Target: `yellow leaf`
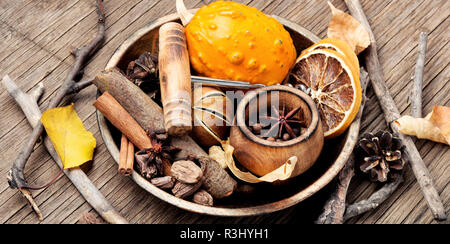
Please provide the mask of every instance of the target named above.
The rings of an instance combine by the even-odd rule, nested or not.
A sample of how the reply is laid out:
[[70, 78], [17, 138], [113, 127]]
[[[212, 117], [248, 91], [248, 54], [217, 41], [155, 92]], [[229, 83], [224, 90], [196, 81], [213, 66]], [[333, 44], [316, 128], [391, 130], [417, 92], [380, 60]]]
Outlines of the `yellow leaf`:
[[96, 141], [91, 132], [90, 132], [85, 129], [81, 120], [76, 113], [72, 104], [68, 106], [49, 109], [42, 114], [41, 121], [49, 137], [63, 164], [65, 169], [77, 167], [88, 161], [92, 160], [94, 149], [96, 146]]

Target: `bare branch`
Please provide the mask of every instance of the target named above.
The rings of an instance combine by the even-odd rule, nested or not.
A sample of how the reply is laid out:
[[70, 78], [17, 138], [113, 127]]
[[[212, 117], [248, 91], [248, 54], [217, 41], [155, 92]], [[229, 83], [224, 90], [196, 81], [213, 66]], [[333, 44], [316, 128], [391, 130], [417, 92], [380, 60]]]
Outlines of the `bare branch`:
[[387, 199], [391, 196], [403, 181], [403, 177], [404, 176], [400, 175], [395, 178], [393, 182], [387, 183], [381, 188], [370, 196], [369, 198], [353, 204], [347, 206], [347, 208], [343, 219], [345, 221], [351, 218], [376, 208]]
[[[78, 80], [88, 59], [96, 52], [103, 43], [105, 38], [105, 17], [103, 9], [103, 0], [97, 0], [98, 26], [98, 32], [96, 37], [89, 45], [79, 48], [75, 53], [75, 61], [71, 69], [64, 82], [59, 89], [55, 97], [50, 102], [48, 108], [56, 108], [61, 101]], [[18, 189], [27, 189], [28, 186], [24, 174], [24, 169], [36, 143], [44, 130], [42, 123], [39, 121], [37, 125], [35, 126], [31, 135], [28, 139], [26, 144], [20, 152], [8, 174], [8, 182], [11, 188]]]

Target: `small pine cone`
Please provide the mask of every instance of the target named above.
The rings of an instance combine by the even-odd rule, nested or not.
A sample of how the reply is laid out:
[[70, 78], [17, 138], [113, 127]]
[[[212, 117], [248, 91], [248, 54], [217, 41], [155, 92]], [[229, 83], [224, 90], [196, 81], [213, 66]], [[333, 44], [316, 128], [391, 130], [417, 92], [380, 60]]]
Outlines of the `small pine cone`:
[[362, 172], [370, 174], [370, 177], [372, 181], [386, 182], [387, 180], [396, 176], [403, 168], [407, 161], [407, 157], [400, 139], [385, 131], [380, 131], [375, 134], [367, 133], [362, 136], [355, 150], [355, 155], [357, 164]]

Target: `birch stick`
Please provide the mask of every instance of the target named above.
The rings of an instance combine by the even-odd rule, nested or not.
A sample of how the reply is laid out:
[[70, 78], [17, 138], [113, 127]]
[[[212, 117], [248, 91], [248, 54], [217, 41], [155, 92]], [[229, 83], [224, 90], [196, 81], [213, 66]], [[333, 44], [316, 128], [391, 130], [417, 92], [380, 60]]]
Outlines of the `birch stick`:
[[417, 63], [416, 63], [414, 79], [413, 87], [410, 99], [411, 103], [411, 116], [418, 118], [423, 118], [422, 109], [422, 91], [423, 77], [425, 61], [426, 56], [427, 40], [427, 33], [421, 31], [418, 48]]
[[400, 117], [400, 113], [394, 101], [384, 80], [383, 72], [378, 58], [376, 41], [366, 16], [359, 1], [360, 0], [344, 0], [353, 17], [362, 23], [370, 35], [371, 44], [366, 51], [365, 58], [366, 67], [369, 74], [372, 86], [384, 113], [385, 119], [388, 124], [394, 132], [399, 134], [399, 137], [406, 148], [405, 150], [409, 156], [412, 170], [421, 188], [428, 205], [435, 219], [439, 221], [443, 221], [446, 220], [446, 213], [439, 195], [435, 188], [430, 174], [422, 158], [413, 141], [409, 136], [399, 133], [397, 125], [394, 122]]

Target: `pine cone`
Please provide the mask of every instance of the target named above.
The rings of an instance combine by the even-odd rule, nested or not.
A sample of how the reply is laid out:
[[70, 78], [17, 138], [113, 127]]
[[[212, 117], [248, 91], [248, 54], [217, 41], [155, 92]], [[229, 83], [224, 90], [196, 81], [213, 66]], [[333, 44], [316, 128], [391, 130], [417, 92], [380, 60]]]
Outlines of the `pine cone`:
[[407, 161], [407, 157], [404, 151], [404, 146], [402, 146], [400, 139], [385, 131], [380, 131], [375, 134], [369, 133], [364, 134], [361, 138], [358, 145], [355, 149], [356, 161], [361, 171], [365, 173], [369, 173], [372, 181], [386, 182], [387, 180], [397, 176], [403, 168]]

